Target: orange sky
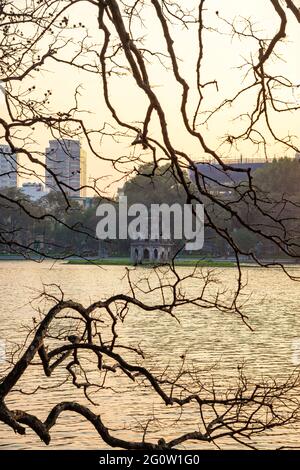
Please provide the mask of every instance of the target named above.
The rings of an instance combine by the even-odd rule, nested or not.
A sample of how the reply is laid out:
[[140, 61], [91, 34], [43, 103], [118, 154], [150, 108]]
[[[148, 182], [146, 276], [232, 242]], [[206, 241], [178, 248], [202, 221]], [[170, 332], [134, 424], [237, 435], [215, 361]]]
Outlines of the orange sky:
[[[278, 30], [279, 20], [270, 2], [261, 0], [246, 2], [235, 0], [209, 0], [204, 18], [206, 25], [224, 33], [206, 32], [204, 38], [205, 43], [202, 81], [218, 80], [218, 92], [214, 86], [205, 87], [203, 110], [211, 110], [226, 98], [231, 98], [242, 85], [252, 82], [252, 76], [244, 77], [246, 70], [237, 68], [252, 56], [257, 58], [257, 42], [252, 39], [231, 38], [229, 29], [221, 18], [230, 21], [234, 19], [236, 25], [241, 26], [241, 17], [251, 18], [258, 35], [270, 37]], [[80, 107], [90, 113], [81, 114], [89, 128], [101, 129], [105, 122], [114, 124], [110, 114], [106, 109], [102, 94], [100, 75], [85, 73], [57, 63], [50, 59], [46, 64], [45, 70], [34, 77], [37, 95], [50, 88], [52, 92], [50, 109], [65, 111], [73, 101], [74, 88], [81, 84]], [[197, 141], [186, 133], [182, 124], [179, 113], [181, 90], [170, 72], [165, 70], [155, 59], [149, 67], [150, 80], [163, 105], [168, 118], [170, 134], [176, 148], [183, 150], [196, 160], [206, 158]], [[244, 158], [264, 158], [262, 151], [256, 153], [257, 149], [247, 142], [241, 143], [238, 148], [229, 150], [228, 146], [220, 146], [223, 136], [228, 133], [235, 134], [245, 127], [247, 121], [234, 118], [253, 109], [256, 97], [255, 93], [249, 92], [232, 107], [227, 108], [210, 121], [208, 126], [200, 124], [206, 114], [199, 117], [199, 128], [211, 148], [218, 151], [223, 158], [244, 156]], [[110, 95], [123, 120], [136, 123], [144, 119], [147, 102], [129, 75], [110, 77]], [[289, 12], [288, 36], [283, 44], [277, 45], [276, 52], [281, 56], [281, 60], [268, 64], [268, 71], [285, 76], [295, 83], [300, 83], [299, 56], [299, 25]], [[187, 30], [180, 26], [174, 26], [171, 30], [182, 74], [192, 87], [195, 85], [195, 66], [197, 58], [197, 26], [192, 26]], [[149, 47], [153, 51], [166, 51], [160, 26], [155, 19], [152, 8], [146, 6], [144, 10], [145, 27], [137, 26], [134, 30], [136, 35], [145, 35], [145, 47]], [[95, 134], [93, 142], [97, 151], [105, 157], [117, 157], [132, 154], [140, 149], [134, 149], [130, 144], [135, 136], [131, 135], [116, 142], [111, 137], [104, 137], [100, 143], [99, 134]], [[102, 36], [97, 27], [96, 8], [86, 2], [82, 2], [73, 12], [74, 18], [82, 18], [94, 42], [101, 44]], [[282, 138], [288, 134], [299, 135], [299, 113], [281, 113], [271, 116], [272, 123]], [[88, 159], [87, 172], [89, 176], [96, 177], [111, 175], [109, 182], [118, 177], [110, 164], [99, 160], [88, 151]], [[36, 126], [31, 137], [38, 143], [30, 146], [33, 151], [46, 147], [49, 135], [41, 126]], [[270, 140], [269, 154], [271, 158], [285, 154], [293, 157], [294, 151], [284, 151], [281, 145], [276, 145]], [[192, 89], [190, 94], [189, 109], [194, 111], [197, 100], [197, 93]], [[300, 91], [283, 95], [289, 102], [300, 100]], [[85, 30], [72, 29], [71, 33], [78, 43]], [[155, 120], [150, 128], [150, 135], [157, 137], [160, 131]], [[110, 193], [114, 192], [119, 184], [110, 185]], [[64, 58], [68, 57], [71, 49], [66, 48]], [[189, 5], [197, 5], [196, 0], [189, 0]], [[294, 144], [299, 144], [299, 139], [295, 138]], [[21, 87], [29, 86], [27, 81]]]

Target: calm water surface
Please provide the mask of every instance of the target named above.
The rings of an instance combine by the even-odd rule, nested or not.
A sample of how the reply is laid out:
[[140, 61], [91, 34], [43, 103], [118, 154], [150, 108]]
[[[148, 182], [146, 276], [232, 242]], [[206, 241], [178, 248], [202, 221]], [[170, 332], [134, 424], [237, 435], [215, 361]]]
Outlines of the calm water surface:
[[[244, 274], [249, 281], [244, 294], [251, 294], [245, 309], [254, 332], [250, 331], [237, 317], [225, 315], [213, 310], [203, 311], [195, 306], [177, 313], [181, 324], [168, 316], [156, 313], [130, 311], [119, 337], [128, 344], [140, 344], [146, 354], [146, 364], [155, 372], [161, 363], [176, 367], [180, 356], [187, 351], [187, 360], [196, 364], [205, 371], [216, 363], [216, 367], [212, 372], [216, 383], [234, 384], [237, 374], [237, 364], [245, 363], [248, 374], [258, 380], [262, 377], [286, 377], [300, 361], [300, 283], [289, 280], [279, 269], [266, 269], [254, 268], [244, 268]], [[124, 267], [112, 266], [101, 268], [93, 266], [77, 266], [47, 262], [39, 264], [28, 261], [0, 261], [0, 339], [5, 339], [8, 345], [22, 341], [26, 334], [25, 325], [32, 325], [32, 317], [36, 315], [30, 302], [42, 289], [42, 284], [59, 283], [68, 298], [78, 300], [86, 305], [98, 299], [102, 299], [120, 291], [124, 285]], [[117, 435], [125, 438], [141, 436], [139, 423], [144, 423], [154, 414], [159, 417], [163, 431], [157, 431], [157, 437], [173, 438], [180, 432], [194, 431], [196, 425], [194, 409], [190, 408], [186, 410], [180, 423], [175, 425], [178, 415], [176, 411], [167, 410], [154, 395], [142, 390], [137, 394], [133, 391], [129, 392], [129, 384], [125, 378], [118, 382], [118, 393], [111, 389], [102, 391], [95, 399], [98, 403], [95, 408], [107, 425], [116, 430]], [[62, 380], [59, 372], [49, 380], [44, 378], [39, 367], [35, 367], [25, 376], [21, 386], [24, 393], [14, 393], [7, 403], [11, 408], [23, 408], [45, 419], [52, 405], [60, 401], [68, 400], [85, 401], [68, 384], [56, 390], [40, 390], [34, 395], [27, 395], [39, 384], [47, 385]], [[80, 448], [85, 449], [106, 448], [91, 426], [77, 415], [66, 413], [59, 418], [57, 426], [53, 428], [50, 448]], [[11, 430], [0, 424], [0, 448], [5, 449], [19, 449], [46, 448], [30, 430], [25, 437], [16, 435]], [[295, 446], [299, 443], [300, 427], [286, 430], [278, 429], [256, 441], [261, 448], [274, 448], [282, 445]], [[237, 271], [233, 268], [225, 268], [217, 274], [228, 287], [234, 287]], [[195, 293], [199, 287], [196, 282], [190, 281], [189, 289]], [[235, 448], [236, 444], [224, 441], [224, 448]], [[300, 275], [300, 268], [292, 268], [293, 273]], [[180, 268], [182, 272], [188, 268]]]

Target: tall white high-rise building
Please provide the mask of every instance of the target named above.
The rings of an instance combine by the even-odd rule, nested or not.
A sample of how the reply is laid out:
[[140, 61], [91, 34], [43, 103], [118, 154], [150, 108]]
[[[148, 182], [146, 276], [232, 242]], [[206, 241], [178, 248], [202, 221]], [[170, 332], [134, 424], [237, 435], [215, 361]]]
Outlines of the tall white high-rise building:
[[[79, 187], [86, 185], [86, 155], [82, 148], [80, 143], [78, 140], [68, 139], [61, 139], [57, 140], [52, 140], [49, 142], [49, 146], [46, 150], [46, 167], [55, 174], [59, 182], [64, 184], [62, 187], [69, 196], [85, 196], [85, 189], [79, 191]], [[46, 170], [46, 190], [50, 190], [59, 191], [59, 187], [53, 176]]]
[[11, 152], [10, 146], [6, 145], [0, 145], [0, 189], [12, 187], [17, 187], [18, 182], [17, 159], [17, 155]]

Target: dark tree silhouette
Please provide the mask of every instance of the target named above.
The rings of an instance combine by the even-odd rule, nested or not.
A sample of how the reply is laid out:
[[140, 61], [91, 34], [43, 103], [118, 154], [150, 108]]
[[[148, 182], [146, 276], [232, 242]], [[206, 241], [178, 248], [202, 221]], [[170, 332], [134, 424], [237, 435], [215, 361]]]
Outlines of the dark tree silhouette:
[[[299, 255], [298, 211], [290, 213], [290, 206], [297, 207], [299, 203], [285, 194], [272, 194], [259, 187], [250, 169], [237, 168], [230, 163], [229, 154], [240, 152], [245, 142], [268, 159], [272, 154], [272, 145], [279, 145], [282, 152], [299, 152], [298, 138], [277, 131], [285, 124], [286, 115], [299, 115], [299, 105], [293, 98], [299, 89], [290, 76], [290, 64], [280, 60], [289, 39], [297, 40], [290, 31], [300, 22], [300, 12], [296, 1], [268, 0], [274, 26], [271, 30], [262, 30], [255, 22], [255, 7], [253, 3], [253, 18], [230, 18], [223, 6], [216, 11], [204, 0], [190, 2], [162, 0], [81, 0], [19, 1], [2, 0], [0, 4], [1, 84], [3, 99], [0, 121], [1, 139], [22, 161], [17, 170], [21, 176], [42, 179], [44, 172], [50, 172], [56, 183], [65, 210], [51, 211], [48, 204], [35, 209], [18, 192], [0, 191], [0, 204], [16, 210], [28, 221], [54, 223], [79, 236], [95, 237], [89, 227], [66, 220], [65, 213], [73, 209], [68, 191], [84, 189], [70, 187], [47, 167], [38, 140], [42, 134], [54, 138], [80, 138], [92, 156], [114, 170], [115, 180], [123, 183], [133, 176], [152, 179], [166, 163], [187, 203], [203, 203], [205, 208], [205, 227], [217, 236], [235, 256], [238, 281], [231, 296], [219, 290], [213, 298], [210, 289], [215, 276], [196, 267], [185, 275], [178, 272], [174, 261], [163, 271], [156, 266], [137, 280], [135, 270], [127, 269], [127, 290], [86, 307], [48, 289], [42, 295], [47, 301], [48, 309], [35, 321], [18, 353], [12, 356], [0, 382], [0, 420], [19, 434], [24, 434], [28, 426], [48, 445], [58, 417], [66, 411], [72, 411], [84, 417], [108, 445], [128, 449], [173, 448], [191, 440], [217, 444], [227, 437], [253, 449], [252, 437], [274, 428], [297, 423], [299, 419], [299, 377], [297, 372], [283, 380], [249, 380], [241, 366], [237, 386], [221, 391], [202, 382], [200, 370], [190, 370], [183, 355], [176, 374], [169, 373], [167, 364], [160, 364], [160, 373], [144, 365], [143, 352], [138, 345], [123, 344], [118, 338], [118, 328], [133, 308], [137, 316], [143, 312], [156, 311], [176, 318], [177, 308], [196, 307], [200, 312], [206, 309], [234, 315], [251, 328], [251, 321], [244, 315], [241, 294], [244, 283], [240, 259], [245, 255], [261, 266], [278, 265], [291, 279], [298, 280], [280, 260], [268, 260], [229, 228], [230, 224], [275, 248], [281, 258], [292, 259]], [[162, 435], [158, 442], [148, 437], [147, 425], [138, 441], [120, 439], [93, 409], [110, 380], [117, 381], [124, 376], [136, 388], [147, 388], [170, 409], [196, 408], [194, 428], [169, 441]], [[8, 405], [10, 394], [17, 390], [22, 377], [38, 361], [48, 379], [59, 368], [74, 385], [74, 401], [62, 402], [48, 410], [46, 420]], [[206, 71], [205, 59], [214, 49], [215, 37], [239, 39], [246, 51], [238, 69], [239, 81], [227, 92], [222, 76], [227, 72], [221, 69], [212, 77]], [[75, 69], [83, 83], [102, 85], [92, 92], [103, 108], [103, 122], [99, 126], [81, 99], [81, 87], [74, 85], [72, 104], [61, 102], [58, 89], [69, 90], [74, 82], [64, 83], [64, 77], [71, 77]], [[0, 221], [0, 245], [18, 253], [64, 258], [66, 253], [50, 253], [27, 242], [19, 234], [20, 228]], [[243, 173], [243, 182], [226, 185], [199, 172], [189, 148], [196, 145], [198, 154], [228, 174]], [[231, 126], [225, 124], [215, 141], [219, 144], [212, 146], [209, 130], [219, 115], [225, 123], [228, 119], [240, 120], [234, 135]], [[167, 101], [157, 85], [160, 74], [164, 82], [174, 87], [177, 110], [175, 126], [171, 103]], [[126, 110], [116, 95], [117, 86], [136, 90], [136, 105]], [[89, 186], [101, 198], [108, 198], [107, 181], [95, 178]], [[48, 89], [45, 77], [47, 70], [55, 70], [63, 77], [56, 88]], [[191, 43], [192, 66], [186, 56], [182, 63], [180, 41], [185, 35]], [[104, 154], [102, 143], [108, 141], [121, 150], [114, 156]], [[197, 286], [197, 296], [186, 295], [183, 286], [187, 280]], [[152, 163], [151, 172], [142, 173], [146, 163]], [[85, 405], [75, 398], [83, 390]], [[149, 281], [153, 272], [157, 278], [155, 284]], [[86, 361], [95, 368], [92, 377]], [[47, 393], [54, 389], [47, 385]]]

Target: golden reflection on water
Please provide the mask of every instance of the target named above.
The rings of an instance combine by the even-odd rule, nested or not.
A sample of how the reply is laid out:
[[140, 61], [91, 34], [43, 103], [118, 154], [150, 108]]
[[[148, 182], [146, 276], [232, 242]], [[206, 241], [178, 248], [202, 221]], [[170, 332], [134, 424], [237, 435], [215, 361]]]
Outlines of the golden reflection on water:
[[[194, 305], [177, 311], [180, 324], [173, 319], [160, 313], [130, 311], [124, 325], [119, 331], [119, 340], [133, 345], [139, 343], [146, 354], [145, 364], [157, 373], [161, 364], [169, 363], [171, 368], [178, 365], [180, 356], [187, 351], [187, 360], [203, 369], [203, 377], [209, 381], [212, 374], [219, 387], [234, 383], [237, 376], [237, 365], [244, 363], [248, 375], [258, 380], [262, 377], [284, 378], [293, 371], [300, 361], [300, 283], [291, 281], [278, 269], [243, 268], [248, 281], [244, 294], [252, 294], [244, 308], [255, 331], [251, 332], [237, 317], [222, 314], [214, 310], [201, 310]], [[32, 324], [32, 318], [35, 314], [29, 302], [42, 288], [42, 284], [58, 283], [67, 297], [87, 304], [114, 294], [125, 288], [124, 267], [118, 266], [104, 267], [67, 265], [62, 263], [44, 263], [0, 261], [0, 339], [19, 343], [26, 334], [21, 325]], [[155, 395], [145, 390], [129, 390], [127, 379], [123, 377], [114, 386], [118, 393], [110, 389], [101, 391], [96, 409], [106, 424], [117, 430], [118, 436], [125, 438], [138, 438], [141, 434], [139, 422], [145, 423], [155, 412], [164, 431], [157, 430], [157, 437], [173, 438], [180, 432], [194, 431], [197, 427], [196, 413], [191, 407], [187, 408], [178, 424], [179, 411], [167, 409]], [[57, 426], [52, 430], [51, 448], [74, 448], [93, 449], [106, 447], [89, 424], [77, 415], [66, 413], [59, 418]], [[65, 400], [85, 401], [77, 392], [67, 384], [59, 389], [50, 391], [40, 390], [33, 396], [14, 393], [7, 404], [11, 407], [23, 408], [45, 419], [52, 404]], [[18, 436], [11, 430], [0, 424], [0, 448], [23, 449], [46, 447], [30, 429], [25, 436]], [[274, 448], [284, 445], [291, 446], [298, 444], [300, 428], [278, 429], [255, 440], [261, 449]], [[34, 367], [22, 380], [23, 391], [30, 391], [38, 385], [48, 384], [50, 380], [44, 378], [39, 367]], [[234, 268], [225, 268], [217, 274], [228, 287], [234, 288], [237, 273]], [[187, 289], [195, 294], [200, 287], [190, 279]], [[50, 382], [58, 383], [64, 378], [58, 370]], [[237, 443], [223, 442], [224, 448], [237, 448]], [[199, 443], [191, 443], [190, 447], [202, 447]], [[294, 267], [295, 273], [300, 274], [300, 268]], [[216, 368], [208, 372], [214, 363]]]

